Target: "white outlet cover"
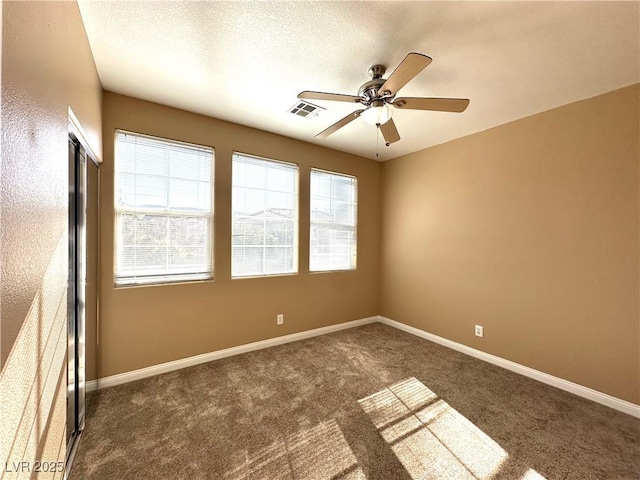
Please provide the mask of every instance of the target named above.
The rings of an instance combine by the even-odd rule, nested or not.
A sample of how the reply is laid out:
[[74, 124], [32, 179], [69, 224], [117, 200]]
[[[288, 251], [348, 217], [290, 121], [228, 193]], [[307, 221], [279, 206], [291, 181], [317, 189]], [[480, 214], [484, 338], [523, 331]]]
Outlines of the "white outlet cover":
[[475, 328], [475, 335], [479, 337], [483, 337], [483, 326], [480, 325], [476, 325]]

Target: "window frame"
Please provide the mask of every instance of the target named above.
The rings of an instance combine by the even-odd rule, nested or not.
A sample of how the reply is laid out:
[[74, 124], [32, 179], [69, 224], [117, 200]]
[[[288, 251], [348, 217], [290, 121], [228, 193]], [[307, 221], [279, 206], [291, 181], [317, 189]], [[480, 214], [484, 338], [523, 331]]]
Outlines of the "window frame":
[[[309, 174], [309, 239], [308, 250], [309, 254], [308, 259], [308, 263], [309, 273], [313, 274], [334, 273], [353, 272], [357, 270], [358, 266], [358, 208], [359, 200], [358, 178], [356, 175], [324, 169], [325, 168], [310, 167]], [[354, 232], [355, 240], [352, 253], [353, 259], [353, 265], [351, 268], [316, 270], [312, 269], [311, 265], [312, 247], [312, 237], [311, 230], [314, 223], [312, 219], [312, 191], [311, 180], [314, 171], [321, 173], [349, 178], [355, 180], [355, 192], [354, 199], [355, 199], [353, 216], [354, 220]]]
[[[300, 164], [293, 162], [270, 158], [264, 156], [245, 153], [237, 150], [233, 150], [231, 158], [231, 201], [230, 208], [231, 226], [230, 230], [231, 238], [230, 265], [231, 263], [230, 276], [232, 280], [240, 280], [270, 277], [292, 276], [299, 275], [299, 261], [300, 243], [299, 239], [300, 219]], [[234, 187], [233, 166], [236, 156], [254, 159], [260, 161], [284, 165], [295, 169], [294, 188], [294, 207], [293, 224], [294, 226], [292, 234], [293, 242], [293, 250], [292, 254], [293, 264], [293, 268], [291, 272], [264, 273], [245, 275], [234, 275], [233, 267], [234, 249], [233, 237], [234, 235], [234, 213], [233, 209], [234, 201]], [[264, 244], [256, 246], [266, 246]]]
[[[157, 286], [214, 281], [215, 277], [215, 257], [214, 253], [215, 229], [215, 150], [213, 146], [183, 141], [136, 132], [124, 129], [114, 129], [113, 180], [113, 200], [112, 205], [114, 210], [113, 255], [113, 276], [115, 288], [129, 288], [134, 287]], [[130, 135], [164, 144], [173, 144], [206, 151], [210, 153], [210, 167], [211, 171], [209, 181], [209, 212], [183, 212], [178, 209], [169, 207], [165, 210], [150, 208], [141, 208], [123, 209], [118, 203], [118, 155], [118, 134]], [[135, 275], [123, 277], [118, 281], [117, 272], [119, 249], [123, 248], [119, 235], [119, 215], [126, 214], [153, 214], [167, 217], [190, 218], [195, 217], [206, 218], [208, 222], [207, 234], [208, 238], [207, 253], [209, 259], [210, 271], [199, 273], [169, 273], [149, 275]]]

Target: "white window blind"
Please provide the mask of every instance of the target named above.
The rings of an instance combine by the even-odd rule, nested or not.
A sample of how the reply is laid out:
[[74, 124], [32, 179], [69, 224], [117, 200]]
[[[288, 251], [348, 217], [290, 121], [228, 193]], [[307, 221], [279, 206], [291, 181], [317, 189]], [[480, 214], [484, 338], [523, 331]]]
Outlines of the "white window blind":
[[233, 153], [232, 189], [232, 277], [241, 277], [297, 273], [298, 189], [298, 165]]
[[209, 148], [140, 135], [117, 130], [116, 134], [115, 173], [115, 192], [114, 196], [116, 220], [115, 285], [129, 285], [176, 282], [209, 279], [213, 277], [212, 245], [212, 182], [213, 150]]
[[310, 271], [324, 271], [351, 270], [356, 268], [357, 228], [357, 178], [315, 169], [311, 169], [310, 188], [310, 256], [309, 265]]

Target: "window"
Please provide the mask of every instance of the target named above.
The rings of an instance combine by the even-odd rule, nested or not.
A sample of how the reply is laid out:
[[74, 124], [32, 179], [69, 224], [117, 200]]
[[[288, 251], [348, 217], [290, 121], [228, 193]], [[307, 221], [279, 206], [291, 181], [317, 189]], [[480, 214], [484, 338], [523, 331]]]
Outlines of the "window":
[[212, 178], [213, 150], [209, 148], [150, 137], [116, 130], [115, 177], [115, 192], [114, 196], [116, 219], [115, 285], [152, 284], [209, 279], [213, 277], [212, 244]]
[[232, 274], [233, 278], [266, 275], [289, 274], [297, 272], [298, 188], [298, 169], [297, 165], [275, 161], [234, 153], [233, 158], [232, 185]]
[[310, 271], [323, 271], [352, 270], [356, 268], [357, 229], [357, 178], [350, 176], [337, 174], [311, 168], [310, 193], [310, 256], [309, 265]]

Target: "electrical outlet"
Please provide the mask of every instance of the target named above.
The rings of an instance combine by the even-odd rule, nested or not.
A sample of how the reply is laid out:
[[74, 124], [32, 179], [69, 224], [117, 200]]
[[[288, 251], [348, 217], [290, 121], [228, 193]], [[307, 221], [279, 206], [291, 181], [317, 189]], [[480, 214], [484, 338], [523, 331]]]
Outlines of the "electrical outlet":
[[277, 325], [282, 325], [284, 322], [284, 314], [278, 314], [277, 317]]
[[478, 337], [483, 337], [483, 326], [479, 325], [475, 325], [475, 335]]

